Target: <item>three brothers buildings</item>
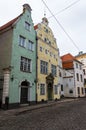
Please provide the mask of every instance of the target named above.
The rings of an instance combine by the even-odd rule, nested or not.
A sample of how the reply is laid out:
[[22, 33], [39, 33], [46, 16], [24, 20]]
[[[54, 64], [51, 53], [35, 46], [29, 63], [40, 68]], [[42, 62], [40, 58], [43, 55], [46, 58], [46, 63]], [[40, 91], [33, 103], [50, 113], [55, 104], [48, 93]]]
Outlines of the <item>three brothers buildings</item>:
[[0, 99], [2, 103], [2, 107], [3, 107], [8, 103], [10, 107], [18, 106], [19, 104], [26, 103], [31, 104], [39, 102], [42, 102], [50, 100], [55, 100], [59, 99], [63, 96], [68, 97], [81, 97], [85, 96], [83, 75], [83, 71], [82, 68], [83, 64], [70, 54], [65, 55], [60, 58], [59, 51], [57, 44], [52, 31], [48, 25], [48, 20], [45, 16], [42, 20], [42, 22], [34, 26], [31, 15], [31, 8], [28, 4], [24, 4], [23, 7], [23, 13], [21, 14], [17, 17], [6, 24], [0, 27]]

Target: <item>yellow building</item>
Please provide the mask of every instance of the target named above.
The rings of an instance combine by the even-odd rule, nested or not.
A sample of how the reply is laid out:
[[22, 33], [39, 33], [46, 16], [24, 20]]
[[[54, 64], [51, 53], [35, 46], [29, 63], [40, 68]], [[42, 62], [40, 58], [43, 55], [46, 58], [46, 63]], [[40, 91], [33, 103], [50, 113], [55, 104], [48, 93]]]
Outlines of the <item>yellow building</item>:
[[58, 59], [58, 50], [56, 42], [56, 39], [55, 39], [53, 34], [52, 31], [48, 25], [48, 21], [47, 18], [44, 17], [42, 20], [42, 22], [38, 24], [34, 27], [37, 33], [37, 89], [36, 87], [37, 91], [37, 100], [38, 102], [52, 100], [56, 100], [60, 98], [59, 90], [58, 85], [58, 75], [57, 71]]
[[80, 52], [79, 53], [77, 56], [75, 56], [77, 60], [78, 60], [83, 63], [83, 68], [84, 80], [85, 92], [86, 94], [86, 53], [83, 53], [82, 51]]

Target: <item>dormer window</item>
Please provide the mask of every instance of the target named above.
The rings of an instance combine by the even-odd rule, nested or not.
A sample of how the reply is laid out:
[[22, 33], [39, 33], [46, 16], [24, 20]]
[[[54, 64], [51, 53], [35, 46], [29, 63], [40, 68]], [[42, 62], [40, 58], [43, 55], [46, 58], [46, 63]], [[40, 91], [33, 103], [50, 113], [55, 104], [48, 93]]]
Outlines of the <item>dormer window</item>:
[[29, 31], [31, 31], [31, 25], [27, 22], [25, 22], [25, 29]]

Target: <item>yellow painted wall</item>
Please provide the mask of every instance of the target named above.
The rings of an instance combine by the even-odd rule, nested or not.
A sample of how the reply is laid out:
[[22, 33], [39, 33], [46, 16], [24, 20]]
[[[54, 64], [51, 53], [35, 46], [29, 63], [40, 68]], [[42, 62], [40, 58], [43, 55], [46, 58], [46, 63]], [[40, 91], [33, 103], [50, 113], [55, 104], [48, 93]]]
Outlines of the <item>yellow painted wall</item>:
[[[51, 72], [51, 64], [55, 65], [56, 67], [58, 64], [58, 50], [57, 46], [56, 39], [55, 39], [51, 29], [50, 29], [48, 25], [47, 26], [43, 23], [41, 23], [38, 25], [37, 34], [38, 40], [37, 45], [38, 43], [37, 47], [38, 45], [37, 50], [37, 57], [38, 55], [37, 64], [37, 74], [38, 72], [37, 77], [38, 81], [37, 86], [37, 101], [41, 101], [42, 99], [47, 100], [48, 100], [47, 97], [47, 89], [46, 78]], [[46, 74], [41, 74], [40, 71], [40, 60], [42, 60], [48, 62], [48, 72], [47, 76]], [[46, 92], [46, 94], [44, 95], [40, 95], [40, 84], [43, 83], [45, 84]], [[60, 95], [59, 94], [55, 95], [54, 92], [54, 88], [53, 90], [53, 99], [57, 98], [58, 100], [60, 97]], [[57, 75], [54, 80], [54, 84], [52, 85], [57, 85], [58, 83], [58, 75]], [[49, 41], [45, 42], [44, 43], [44, 39], [45, 37], [51, 41], [51, 45], [47, 42]], [[48, 54], [45, 53], [46, 48], [48, 50]], [[48, 33], [44, 31], [47, 29], [46, 28], [48, 29]], [[42, 52], [40, 51], [40, 47], [42, 47]], [[52, 53], [52, 56], [50, 56], [50, 53]]]

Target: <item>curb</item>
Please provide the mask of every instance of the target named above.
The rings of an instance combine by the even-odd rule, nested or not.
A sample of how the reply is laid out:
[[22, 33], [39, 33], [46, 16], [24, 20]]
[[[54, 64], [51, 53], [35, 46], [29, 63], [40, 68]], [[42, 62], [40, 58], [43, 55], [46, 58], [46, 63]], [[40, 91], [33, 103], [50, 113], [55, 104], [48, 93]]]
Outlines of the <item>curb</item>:
[[23, 114], [29, 111], [37, 110], [38, 109], [47, 107], [55, 105], [60, 104], [64, 102], [68, 102], [80, 100], [78, 99], [65, 99], [67, 100], [58, 101], [47, 104], [43, 104], [34, 106], [32, 106], [32, 108], [29, 107], [24, 110], [20, 110], [20, 111], [15, 113], [16, 117], [17, 116], [21, 114]]

